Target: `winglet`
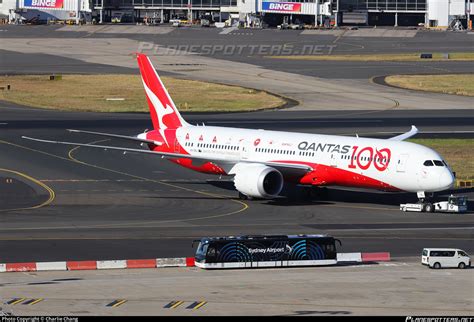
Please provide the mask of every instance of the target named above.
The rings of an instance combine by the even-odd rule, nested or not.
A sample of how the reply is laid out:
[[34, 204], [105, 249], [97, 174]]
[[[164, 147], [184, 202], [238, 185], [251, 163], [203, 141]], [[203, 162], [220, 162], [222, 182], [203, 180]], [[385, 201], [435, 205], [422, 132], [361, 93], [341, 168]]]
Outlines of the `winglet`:
[[388, 139], [388, 140], [397, 141], [402, 141], [411, 137], [417, 134], [418, 132], [418, 128], [417, 130], [416, 126], [412, 125], [411, 130], [407, 132], [402, 134]]

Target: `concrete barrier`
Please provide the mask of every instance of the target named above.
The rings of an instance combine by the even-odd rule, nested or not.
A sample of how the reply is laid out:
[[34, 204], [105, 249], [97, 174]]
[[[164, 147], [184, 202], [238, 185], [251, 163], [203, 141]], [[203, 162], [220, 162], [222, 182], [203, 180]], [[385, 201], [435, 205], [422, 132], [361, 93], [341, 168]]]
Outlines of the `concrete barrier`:
[[126, 260], [107, 260], [105, 261], [97, 261], [97, 269], [120, 269], [127, 268], [127, 264]]
[[361, 253], [337, 253], [337, 262], [362, 262], [362, 257]]
[[194, 267], [195, 265], [194, 257], [187, 257], [186, 260], [186, 266], [189, 267]]
[[186, 258], [158, 258], [160, 259], [156, 259], [156, 266], [157, 268], [162, 267], [187, 267]]
[[[147, 268], [176, 267], [195, 267], [195, 262], [194, 257], [184, 257], [180, 258], [169, 258], [147, 259], [121, 260], [87, 261], [72, 261], [46, 262], [12, 263], [0, 264], [0, 272], [50, 271], [75, 270], [117, 269]], [[380, 252], [376, 253], [337, 253], [337, 262], [362, 262], [385, 261], [390, 261], [390, 253], [386, 252]]]
[[155, 268], [156, 266], [157, 261], [154, 259], [140, 259], [138, 260], [127, 260], [126, 266], [128, 269], [133, 268]]
[[362, 262], [383, 261], [390, 261], [390, 253], [388, 252], [379, 252], [377, 253], [362, 253]]
[[6, 266], [6, 271], [9, 272], [19, 272], [32, 271], [36, 271], [36, 263], [32, 262], [28, 262], [30, 263], [7, 263]]
[[39, 271], [63, 271], [67, 270], [67, 266], [65, 261], [63, 262], [37, 262], [36, 265], [36, 270]]
[[93, 270], [97, 269], [97, 262], [95, 261], [68, 261], [67, 264], [67, 269], [70, 270]]

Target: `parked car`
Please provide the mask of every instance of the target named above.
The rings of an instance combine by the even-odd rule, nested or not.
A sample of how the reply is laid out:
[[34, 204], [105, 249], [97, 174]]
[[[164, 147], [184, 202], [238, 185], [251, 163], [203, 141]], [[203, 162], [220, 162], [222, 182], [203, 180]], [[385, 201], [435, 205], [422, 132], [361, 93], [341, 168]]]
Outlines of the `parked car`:
[[458, 249], [444, 248], [423, 248], [421, 263], [431, 268], [439, 269], [440, 268], [458, 268], [463, 269], [471, 265], [471, 260], [468, 254], [462, 250]]
[[182, 24], [180, 19], [170, 19], [169, 22], [173, 27], [180, 27]]

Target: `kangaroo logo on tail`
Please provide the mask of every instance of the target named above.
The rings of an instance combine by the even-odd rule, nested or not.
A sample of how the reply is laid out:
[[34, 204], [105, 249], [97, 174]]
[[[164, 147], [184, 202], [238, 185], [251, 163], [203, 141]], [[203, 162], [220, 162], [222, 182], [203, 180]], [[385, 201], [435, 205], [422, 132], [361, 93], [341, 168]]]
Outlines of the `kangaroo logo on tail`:
[[182, 118], [162, 82], [155, 69], [146, 55], [137, 53], [137, 60], [145, 90], [154, 129], [158, 130], [168, 146], [169, 146], [165, 134], [165, 129], [176, 129], [183, 126], [188, 126], [188, 123]]

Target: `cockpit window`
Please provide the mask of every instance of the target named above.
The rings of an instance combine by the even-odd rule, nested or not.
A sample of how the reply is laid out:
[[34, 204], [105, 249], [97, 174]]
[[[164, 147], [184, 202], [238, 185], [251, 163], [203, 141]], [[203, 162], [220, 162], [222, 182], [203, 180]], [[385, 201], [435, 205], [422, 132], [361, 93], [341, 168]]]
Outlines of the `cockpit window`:
[[443, 167], [444, 165], [445, 164], [441, 161], [439, 160], [435, 160], [433, 161], [436, 166], [440, 166]]
[[433, 166], [433, 162], [431, 160], [427, 160], [422, 164], [425, 166]]
[[448, 167], [448, 163], [447, 165], [446, 161], [443, 160], [444, 165], [447, 167]]

